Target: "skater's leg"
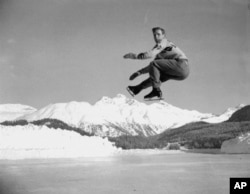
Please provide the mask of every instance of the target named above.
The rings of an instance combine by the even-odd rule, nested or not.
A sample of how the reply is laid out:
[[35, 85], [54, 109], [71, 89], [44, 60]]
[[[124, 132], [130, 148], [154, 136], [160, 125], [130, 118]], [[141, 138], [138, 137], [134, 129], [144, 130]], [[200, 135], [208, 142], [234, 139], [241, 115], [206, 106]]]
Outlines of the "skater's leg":
[[145, 96], [144, 95], [144, 99], [150, 99], [154, 97], [162, 98], [162, 93], [160, 89], [161, 81], [161, 73], [159, 69], [154, 65], [154, 60], [152, 63], [151, 61], [149, 72], [151, 84], [153, 88], [151, 92]]
[[150, 67], [149, 71], [151, 84], [153, 88], [151, 92], [143, 98], [148, 99], [155, 97], [161, 98], [162, 97], [162, 93], [160, 89], [161, 83], [166, 81], [170, 79], [181, 79], [181, 75], [182, 76], [180, 72], [178, 72], [178, 62], [175, 60], [155, 60], [150, 63]]
[[139, 86], [143, 89], [145, 89], [152, 86], [152, 82], [150, 78], [147, 78], [147, 79], [141, 82], [138, 86]]
[[[152, 81], [150, 77], [149, 78], [143, 81], [138, 85], [136, 85], [142, 89], [147, 89], [147, 88], [152, 86]], [[160, 80], [161, 82], [165, 82], [169, 80], [170, 79], [168, 75], [162, 74], [160, 76]]]
[[161, 59], [163, 60], [155, 60], [150, 63], [150, 65], [149, 72], [152, 83], [152, 86], [156, 88], [161, 86], [161, 82], [166, 81], [170, 79], [178, 80], [182, 80], [186, 78], [188, 76], [189, 72], [189, 68], [187, 62], [188, 61], [178, 61], [174, 59], [172, 60]]
[[186, 78], [188, 76], [189, 70], [188, 66], [187, 61], [183, 61], [169, 60], [164, 59], [160, 60], [155, 60], [151, 62], [148, 66], [139, 71], [141, 73], [149, 73], [150, 77], [139, 84], [135, 86], [131, 86], [133, 91], [134, 91], [135, 95], [139, 93], [142, 90], [152, 86], [159, 87], [160, 87], [161, 83], [164, 82], [168, 81], [170, 79], [178, 80], [182, 80]]
[[169, 79], [182, 80], [186, 78], [189, 74], [189, 66], [187, 60], [180, 60], [180, 61], [173, 59], [169, 60], [165, 59], [160, 59], [162, 60], [155, 60], [151, 62], [151, 67], [153, 66], [157, 68], [160, 72], [166, 76], [168, 76]]
[[157, 67], [157, 65], [156, 61], [155, 61], [151, 62], [151, 63], [149, 71], [150, 79], [152, 83], [153, 88], [160, 88], [161, 84], [160, 77], [161, 75], [160, 68]]

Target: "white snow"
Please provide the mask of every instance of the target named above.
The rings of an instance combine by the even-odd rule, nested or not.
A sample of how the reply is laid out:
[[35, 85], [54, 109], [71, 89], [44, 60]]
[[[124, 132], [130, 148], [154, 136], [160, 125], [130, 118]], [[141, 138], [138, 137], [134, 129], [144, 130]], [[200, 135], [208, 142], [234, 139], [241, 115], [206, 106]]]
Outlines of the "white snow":
[[87, 102], [77, 102], [75, 101], [67, 103], [61, 103], [51, 104], [39, 110], [36, 110], [27, 106], [21, 105], [17, 106], [13, 104], [12, 110], [6, 111], [6, 108], [0, 111], [1, 120], [20, 120], [22, 119], [32, 121], [48, 118], [61, 120], [69, 125], [80, 128], [88, 132], [101, 136], [118, 136], [126, 134], [137, 135], [142, 133], [146, 136], [158, 134], [168, 129], [179, 127], [188, 123], [203, 121], [211, 123], [218, 123], [226, 120], [237, 110], [243, 106], [228, 109], [226, 112], [220, 115], [216, 115], [209, 113], [201, 113], [195, 110], [188, 110], [179, 108], [169, 104], [164, 101], [155, 102], [148, 105], [129, 98], [121, 94], [119, 94], [113, 98], [104, 97], [93, 105], [92, 105]]
[[[58, 119], [70, 125], [81, 128], [86, 131], [93, 132], [97, 135], [104, 136], [116, 136], [121, 135], [125, 131], [133, 135], [137, 135], [138, 131], [146, 135], [158, 134], [167, 129], [178, 127], [187, 123], [201, 121], [216, 123], [222, 122], [226, 120], [236, 111], [245, 105], [241, 105], [235, 108], [230, 108], [224, 113], [220, 115], [215, 115], [208, 113], [201, 113], [195, 110], [186, 110], [171, 105], [166, 102], [162, 101], [148, 105], [128, 98], [120, 94], [113, 98], [105, 97], [93, 105], [86, 102], [75, 102], [51, 104], [39, 110], [29, 106], [17, 104], [10, 104], [0, 105], [0, 122], [7, 121], [11, 121], [24, 119], [30, 121], [40, 120], [45, 118]], [[38, 158], [65, 158], [103, 156], [108, 156], [117, 153], [121, 151], [105, 138], [94, 136], [90, 137], [86, 136], [82, 136], [76, 132], [58, 129], [51, 129], [46, 126], [37, 126], [31, 124], [24, 126], [6, 126], [0, 125], [0, 159], [15, 159]], [[226, 141], [222, 144], [221, 151], [225, 153], [250, 153], [250, 133], [244, 135], [228, 141]], [[122, 152], [124, 153], [138, 153], [138, 149], [133, 151]], [[150, 150], [151, 153], [157, 152], [154, 150]]]
[[86, 157], [103, 156], [107, 156], [114, 153], [119, 150], [110, 142], [107, 139], [95, 136], [91, 137], [86, 136], [82, 136], [76, 132], [63, 130], [59, 129], [51, 129], [45, 126], [40, 127], [30, 124], [25, 126], [0, 126], [0, 159], [15, 159], [38, 158], [65, 158]]
[[79, 126], [81, 120], [83, 116], [90, 112], [91, 106], [89, 103], [85, 102], [79, 102], [71, 101], [73, 102], [65, 103], [61, 103], [51, 104], [41, 109], [36, 111], [29, 114], [22, 115], [19, 119], [24, 119], [28, 121], [32, 121], [44, 119], [45, 118], [58, 119], [70, 125], [75, 126]]
[[15, 120], [16, 119], [21, 116], [35, 112], [37, 110], [34, 108], [29, 106], [18, 104], [0, 104], [0, 122], [9, 121]]
[[227, 120], [236, 109], [231, 109], [219, 116], [208, 113], [201, 113], [195, 110], [186, 110], [171, 105], [166, 102], [162, 101], [150, 104], [150, 105], [127, 98], [123, 94], [118, 94], [115, 98], [104, 97], [93, 105], [86, 102], [75, 102], [51, 104], [37, 111], [30, 114], [25, 114], [17, 119], [24, 119], [30, 121], [39, 120], [45, 118], [49, 118], [58, 119], [70, 125], [81, 128], [86, 131], [93, 132], [97, 135], [102, 136], [118, 136], [124, 134], [124, 132], [117, 130], [115, 126], [124, 130], [133, 135], [137, 135], [139, 131], [145, 135], [159, 134], [160, 133], [167, 129], [179, 127], [188, 123], [201, 121], [217, 123]]
[[250, 133], [246, 133], [233, 139], [228, 140], [224, 142], [223, 143], [221, 147], [221, 151], [225, 153], [231, 153], [231, 154], [235, 153], [240, 154], [250, 154]]
[[210, 123], [218, 123], [223, 122], [227, 120], [231, 117], [233, 113], [242, 108], [246, 105], [243, 104], [241, 104], [235, 107], [228, 108], [225, 112], [220, 115], [205, 119], [203, 121]]

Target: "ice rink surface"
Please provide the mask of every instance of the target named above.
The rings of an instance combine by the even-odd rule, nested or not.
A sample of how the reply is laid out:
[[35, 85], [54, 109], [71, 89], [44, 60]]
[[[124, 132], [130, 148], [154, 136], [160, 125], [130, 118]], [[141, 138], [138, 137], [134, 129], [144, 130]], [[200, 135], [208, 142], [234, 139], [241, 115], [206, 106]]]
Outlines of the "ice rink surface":
[[196, 153], [187, 153], [176, 151], [122, 151], [110, 157], [66, 159], [0, 160], [0, 193], [3, 194], [107, 194], [133, 194], [131, 193], [146, 194], [209, 194], [214, 193], [229, 194], [229, 177], [250, 177], [250, 154], [236, 154], [232, 155], [226, 154]]

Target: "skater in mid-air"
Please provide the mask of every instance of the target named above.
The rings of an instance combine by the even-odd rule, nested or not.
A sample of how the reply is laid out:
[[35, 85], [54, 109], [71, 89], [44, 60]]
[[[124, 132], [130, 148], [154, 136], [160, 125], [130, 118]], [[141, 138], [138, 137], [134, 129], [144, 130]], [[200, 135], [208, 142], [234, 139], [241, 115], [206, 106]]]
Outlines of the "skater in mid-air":
[[176, 80], [183, 80], [188, 77], [189, 73], [189, 68], [188, 59], [182, 50], [181, 50], [170, 41], [166, 37], [165, 30], [160, 27], [156, 27], [152, 29], [154, 39], [156, 44], [151, 50], [137, 54], [133, 53], [129, 53], [124, 55], [124, 59], [137, 59], [141, 60], [145, 59], [154, 58], [149, 64], [149, 65], [136, 72], [131, 75], [129, 79], [133, 80], [140, 75], [143, 74], [149, 73], [149, 78], [142, 82], [138, 85], [134, 86], [128, 86], [127, 89], [128, 91], [133, 97], [138, 94], [142, 90], [152, 86], [152, 91], [148, 95], [144, 96], [144, 100], [153, 100], [155, 96], [158, 99], [163, 99], [161, 88], [160, 90], [161, 83], [171, 79]]

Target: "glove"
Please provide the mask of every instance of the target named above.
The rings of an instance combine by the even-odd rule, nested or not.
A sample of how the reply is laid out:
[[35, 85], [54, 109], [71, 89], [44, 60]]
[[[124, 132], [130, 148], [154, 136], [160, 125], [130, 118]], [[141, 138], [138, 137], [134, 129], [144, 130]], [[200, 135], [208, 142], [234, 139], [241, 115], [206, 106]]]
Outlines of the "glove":
[[128, 59], [128, 58], [131, 59], [136, 59], [136, 54], [132, 53], [127, 53], [129, 54], [125, 54], [123, 57], [123, 58]]
[[168, 47], [167, 47], [163, 50], [166, 51], [172, 51], [172, 48], [174, 48], [170, 46]]
[[136, 72], [134, 73], [130, 76], [129, 80], [133, 80], [141, 74], [140, 72]]
[[145, 54], [144, 53], [140, 53], [139, 55], [138, 53], [137, 59], [142, 59], [140, 60], [145, 59]]

